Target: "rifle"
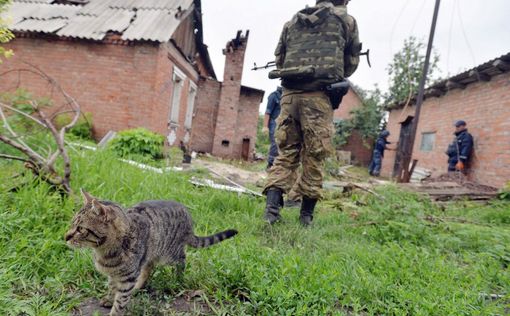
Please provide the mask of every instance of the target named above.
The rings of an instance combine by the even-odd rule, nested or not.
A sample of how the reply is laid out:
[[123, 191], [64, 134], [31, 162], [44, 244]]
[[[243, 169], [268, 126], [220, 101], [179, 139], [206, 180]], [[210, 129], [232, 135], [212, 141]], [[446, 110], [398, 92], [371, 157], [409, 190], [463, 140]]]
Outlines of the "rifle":
[[268, 62], [265, 66], [260, 66], [259, 68], [255, 62], [254, 64], [254, 68], [250, 69], [253, 71], [256, 71], [262, 69], [267, 69], [271, 68], [276, 67], [276, 62], [274, 61], [270, 61], [272, 62]]
[[[257, 71], [263, 69], [269, 69], [277, 66], [275, 61], [270, 61], [272, 62], [267, 62], [265, 66], [257, 66], [256, 62], [255, 64], [254, 62], [254, 67], [250, 70], [254, 71]], [[370, 49], [367, 50], [367, 51], [360, 53], [360, 56], [366, 56], [367, 62], [370, 68], [371, 68], [370, 53]]]

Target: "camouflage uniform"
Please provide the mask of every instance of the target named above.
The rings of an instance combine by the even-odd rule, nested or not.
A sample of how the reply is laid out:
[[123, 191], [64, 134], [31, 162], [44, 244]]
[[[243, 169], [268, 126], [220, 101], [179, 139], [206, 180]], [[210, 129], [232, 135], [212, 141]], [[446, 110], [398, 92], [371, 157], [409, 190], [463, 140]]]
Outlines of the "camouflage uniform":
[[279, 188], [284, 192], [290, 192], [295, 179], [294, 175], [299, 167], [302, 157], [302, 172], [296, 190], [299, 195], [319, 199], [321, 195], [323, 163], [326, 157], [333, 152], [332, 142], [333, 128], [333, 111], [329, 99], [324, 92], [306, 92], [295, 90], [284, 89], [281, 103], [282, 111], [277, 121], [278, 125], [276, 135], [279, 154], [269, 174], [266, 189], [274, 187]]
[[[299, 178], [296, 191], [302, 196], [320, 200], [323, 177], [323, 164], [328, 155], [333, 152], [332, 140], [333, 132], [333, 110], [329, 98], [324, 92], [317, 88], [317, 82], [300, 83], [300, 89], [289, 89], [290, 84], [283, 81], [284, 90], [281, 102], [282, 111], [278, 119], [276, 137], [280, 153], [270, 171], [266, 185], [265, 192], [272, 188], [277, 188], [286, 193], [290, 191], [295, 179], [293, 175], [302, 162], [302, 173]], [[342, 17], [344, 22], [348, 27], [348, 31], [344, 53], [344, 77], [348, 77], [354, 73], [359, 63], [359, 53], [361, 48], [356, 21], [352, 16], [348, 15], [346, 6], [334, 6], [329, 2], [322, 2], [316, 5], [334, 7], [335, 14]], [[275, 52], [277, 68], [282, 68], [286, 57], [286, 42], [291, 21], [285, 25]]]

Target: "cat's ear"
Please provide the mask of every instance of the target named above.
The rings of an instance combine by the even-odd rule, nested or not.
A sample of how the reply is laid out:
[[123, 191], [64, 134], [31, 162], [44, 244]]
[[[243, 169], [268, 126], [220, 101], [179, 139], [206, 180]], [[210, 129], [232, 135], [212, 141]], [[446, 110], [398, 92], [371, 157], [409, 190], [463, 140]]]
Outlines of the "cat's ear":
[[111, 207], [102, 204], [94, 198], [91, 202], [92, 202], [92, 208], [95, 214], [105, 222], [111, 222], [116, 216], [113, 209]]
[[91, 203], [94, 198], [87, 192], [82, 188], [80, 190], [84, 201], [85, 203], [86, 204]]

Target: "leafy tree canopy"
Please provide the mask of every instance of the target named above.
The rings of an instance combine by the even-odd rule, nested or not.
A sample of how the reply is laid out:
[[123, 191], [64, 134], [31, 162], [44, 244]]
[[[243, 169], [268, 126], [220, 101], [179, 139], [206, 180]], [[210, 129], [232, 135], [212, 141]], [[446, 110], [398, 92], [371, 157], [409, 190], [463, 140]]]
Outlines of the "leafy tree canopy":
[[[394, 55], [393, 59], [387, 69], [389, 77], [389, 91], [385, 98], [385, 103], [388, 109], [402, 102], [406, 102], [418, 92], [419, 85], [422, 75], [426, 57], [426, 44], [420, 41], [415, 37], [412, 36], [404, 41], [404, 45], [402, 49]], [[431, 59], [426, 87], [431, 82], [438, 79], [439, 66], [438, 68], [439, 55], [435, 52]]]

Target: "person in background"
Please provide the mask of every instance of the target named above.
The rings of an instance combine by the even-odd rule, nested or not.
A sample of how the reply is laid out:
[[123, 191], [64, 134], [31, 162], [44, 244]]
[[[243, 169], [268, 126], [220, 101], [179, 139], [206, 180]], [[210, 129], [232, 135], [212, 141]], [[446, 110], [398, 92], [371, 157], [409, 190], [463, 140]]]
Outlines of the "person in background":
[[371, 163], [369, 167], [369, 174], [376, 177], [380, 176], [380, 173], [382, 165], [382, 159], [384, 158], [384, 154], [385, 150], [396, 150], [386, 146], [392, 143], [387, 140], [390, 135], [390, 132], [384, 129], [379, 136], [376, 142]]
[[472, 135], [468, 131], [466, 121], [460, 120], [454, 124], [455, 128], [455, 137], [452, 143], [448, 147], [446, 153], [448, 156], [448, 172], [453, 172], [457, 171], [466, 174], [468, 169], [468, 165], [472, 155], [474, 141]]
[[267, 161], [267, 169], [269, 170], [273, 165], [275, 159], [278, 154], [278, 148], [275, 139], [276, 124], [276, 120], [280, 114], [281, 110], [280, 104], [282, 93], [282, 87], [277, 87], [277, 90], [269, 95], [265, 114], [264, 116], [263, 131], [265, 134], [269, 134], [269, 138], [271, 143]]

